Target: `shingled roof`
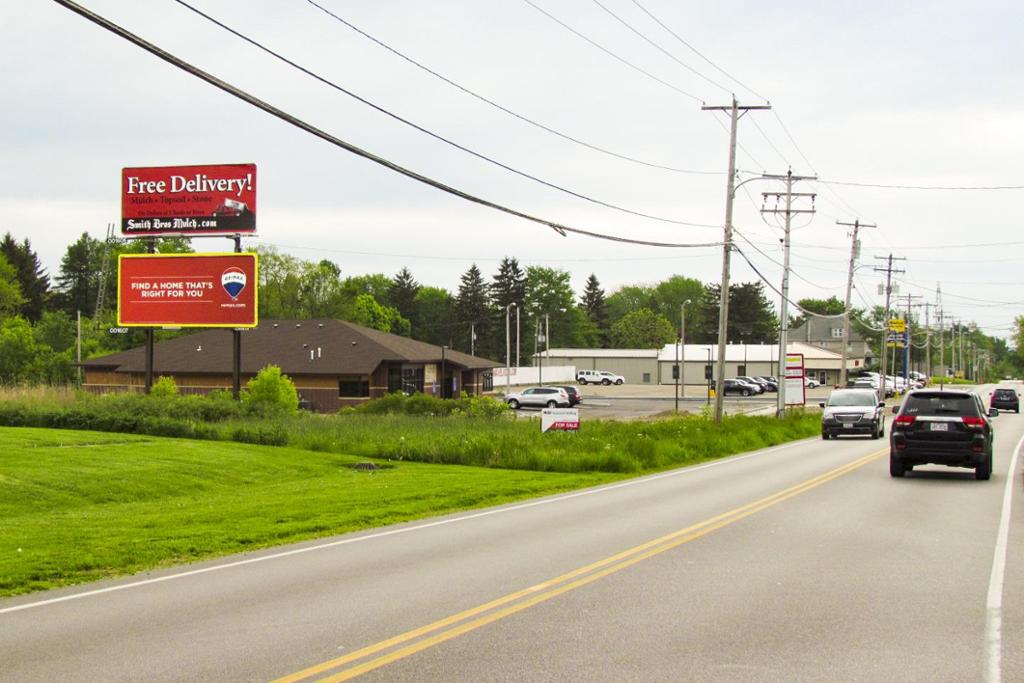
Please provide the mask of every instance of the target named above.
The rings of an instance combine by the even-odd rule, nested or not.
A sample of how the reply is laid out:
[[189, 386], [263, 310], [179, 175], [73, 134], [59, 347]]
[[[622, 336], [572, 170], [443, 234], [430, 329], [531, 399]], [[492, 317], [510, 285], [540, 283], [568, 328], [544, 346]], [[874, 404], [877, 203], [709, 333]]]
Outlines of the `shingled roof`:
[[[335, 319], [263, 320], [258, 327], [241, 332], [241, 372], [253, 375], [267, 365], [274, 364], [290, 375], [317, 375], [370, 374], [383, 362], [438, 363], [442, 358], [442, 347]], [[230, 373], [232, 369], [232, 333], [225, 329], [211, 329], [155, 344], [154, 353], [154, 372], [158, 374], [185, 373]], [[87, 369], [137, 373], [145, 372], [145, 354], [143, 346], [130, 350], [88, 360], [81, 364]], [[500, 366], [495, 362], [446, 348], [444, 355], [446, 363], [465, 369], [486, 369]]]

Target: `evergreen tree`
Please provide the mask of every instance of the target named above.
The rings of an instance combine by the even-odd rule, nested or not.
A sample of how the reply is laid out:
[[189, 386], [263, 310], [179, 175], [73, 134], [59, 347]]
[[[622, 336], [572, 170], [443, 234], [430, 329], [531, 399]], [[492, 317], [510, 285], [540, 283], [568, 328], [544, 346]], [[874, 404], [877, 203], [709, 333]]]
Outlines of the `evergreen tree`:
[[[771, 304], [765, 296], [763, 285], [759, 282], [730, 285], [727, 333], [727, 343], [747, 343], [752, 344], [773, 343], [778, 340], [778, 319]], [[716, 284], [707, 284], [697, 306], [698, 312], [697, 320], [691, 331], [691, 325], [687, 324], [687, 338], [695, 343], [707, 343], [714, 344], [718, 342], [718, 325], [720, 294], [720, 286]]]
[[416, 318], [416, 299], [421, 287], [407, 268], [403, 267], [392, 280], [387, 297], [387, 303], [398, 311], [401, 316], [411, 321]]
[[77, 311], [81, 311], [83, 316], [92, 317], [96, 303], [104, 253], [104, 241], [93, 238], [84, 231], [80, 238], [68, 247], [60, 265], [60, 272], [56, 280], [59, 307], [74, 316]]
[[580, 306], [595, 329], [597, 334], [598, 342], [602, 348], [606, 347], [609, 335], [605, 295], [595, 274], [591, 273], [586, 282], [585, 289], [580, 301]]
[[450, 337], [455, 349], [469, 353], [471, 346], [470, 335], [471, 323], [475, 328], [477, 339], [481, 344], [474, 350], [477, 355], [493, 354], [493, 344], [490, 340], [491, 336], [489, 287], [483, 280], [481, 272], [474, 263], [460, 278], [460, 285], [455, 302], [455, 310], [460, 326], [465, 330], [453, 328]]
[[27, 238], [20, 244], [15, 241], [12, 235], [8, 231], [0, 242], [0, 251], [15, 270], [21, 293], [25, 300], [20, 309], [20, 314], [31, 322], [36, 322], [41, 318], [49, 294], [50, 284], [49, 277], [39, 260], [38, 255], [33, 251]]
[[[505, 257], [501, 261], [497, 272], [492, 279], [490, 287], [490, 300], [492, 317], [491, 324], [492, 335], [486, 346], [492, 357], [504, 357], [505, 349], [505, 331], [506, 311], [510, 311], [509, 316], [514, 319], [515, 309], [510, 309], [509, 305], [514, 303], [520, 310], [525, 305], [526, 293], [526, 275], [515, 258]], [[510, 344], [516, 344], [515, 331], [510, 324]]]

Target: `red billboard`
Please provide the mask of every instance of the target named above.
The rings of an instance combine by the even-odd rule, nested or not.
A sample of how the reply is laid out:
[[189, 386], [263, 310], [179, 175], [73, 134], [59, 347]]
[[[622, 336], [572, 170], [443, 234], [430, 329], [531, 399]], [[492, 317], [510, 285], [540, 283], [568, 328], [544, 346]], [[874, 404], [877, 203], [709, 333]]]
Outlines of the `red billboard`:
[[255, 327], [257, 323], [257, 255], [253, 253], [225, 253], [220, 254], [124, 254], [119, 256], [118, 281], [118, 326], [214, 327]]
[[256, 164], [215, 165], [133, 168], [123, 168], [122, 173], [122, 234], [131, 236], [173, 234], [255, 233], [256, 201]]

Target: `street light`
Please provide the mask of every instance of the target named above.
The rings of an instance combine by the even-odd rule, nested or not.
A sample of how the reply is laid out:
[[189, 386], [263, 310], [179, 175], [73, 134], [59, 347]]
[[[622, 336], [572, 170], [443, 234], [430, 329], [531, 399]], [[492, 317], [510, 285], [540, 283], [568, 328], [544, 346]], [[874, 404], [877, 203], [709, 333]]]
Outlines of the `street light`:
[[506, 309], [506, 396], [510, 391], [510, 385], [511, 365], [510, 361], [511, 355], [510, 332], [510, 309], [518, 307], [516, 303], [512, 302], [505, 307]]
[[685, 309], [686, 305], [691, 303], [691, 300], [687, 299], [680, 305], [680, 340], [677, 346], [676, 362], [677, 368], [676, 376], [675, 411], [677, 414], [679, 410], [680, 386], [680, 382], [682, 385], [682, 391], [685, 398]]

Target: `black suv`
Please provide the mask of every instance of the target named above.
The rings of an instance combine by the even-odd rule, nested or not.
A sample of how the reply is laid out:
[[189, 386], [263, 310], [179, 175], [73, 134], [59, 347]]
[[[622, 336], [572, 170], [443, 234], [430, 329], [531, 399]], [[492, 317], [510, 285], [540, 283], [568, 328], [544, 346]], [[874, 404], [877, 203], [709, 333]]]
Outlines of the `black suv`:
[[890, 474], [894, 477], [901, 477], [915, 466], [923, 464], [937, 464], [974, 469], [976, 479], [987, 480], [992, 476], [993, 432], [989, 418], [998, 415], [998, 409], [990, 408], [987, 413], [979, 396], [974, 392], [955, 391], [913, 390], [908, 393], [899, 407], [893, 408], [896, 415], [890, 429]]
[[1002, 410], [1012, 410], [1016, 413], [1019, 413], [1019, 397], [1016, 391], [1011, 388], [996, 388], [992, 393], [990, 401], [990, 407]]

